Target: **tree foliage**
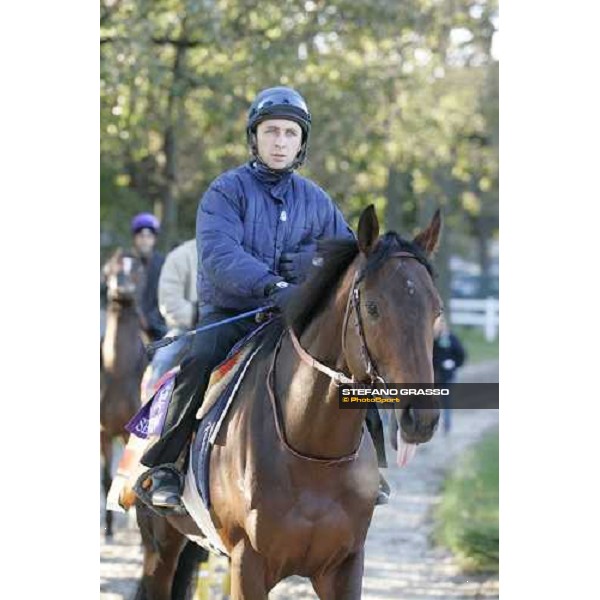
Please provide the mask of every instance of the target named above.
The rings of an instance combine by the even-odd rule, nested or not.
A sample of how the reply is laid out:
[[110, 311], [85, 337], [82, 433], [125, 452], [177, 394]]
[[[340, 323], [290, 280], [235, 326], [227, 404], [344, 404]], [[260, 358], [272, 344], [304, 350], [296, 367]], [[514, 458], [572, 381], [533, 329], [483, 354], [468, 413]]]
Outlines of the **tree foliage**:
[[470, 237], [488, 238], [497, 231], [498, 181], [498, 65], [491, 52], [498, 10], [496, 0], [381, 0], [374, 2], [351, 0], [101, 0], [101, 192], [103, 229], [108, 237], [121, 243], [126, 235], [127, 215], [141, 208], [157, 211], [165, 224], [164, 245], [193, 236], [197, 202], [213, 177], [249, 158], [245, 138], [246, 111], [255, 94], [264, 87], [290, 84], [304, 95], [314, 116], [308, 163], [302, 171], [329, 192], [351, 221], [372, 201], [388, 226], [408, 235], [431, 216], [434, 207], [441, 204], [456, 245]]

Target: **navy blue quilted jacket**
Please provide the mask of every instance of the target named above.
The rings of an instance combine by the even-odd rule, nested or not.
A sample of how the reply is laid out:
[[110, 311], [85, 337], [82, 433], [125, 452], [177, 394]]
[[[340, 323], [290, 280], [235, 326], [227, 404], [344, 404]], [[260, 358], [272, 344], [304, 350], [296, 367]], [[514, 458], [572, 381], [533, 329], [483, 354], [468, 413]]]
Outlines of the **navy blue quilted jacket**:
[[324, 238], [353, 238], [354, 234], [329, 196], [315, 183], [297, 174], [274, 175], [259, 166], [249, 163], [222, 174], [213, 181], [200, 201], [197, 213], [196, 239], [198, 252], [198, 296], [203, 314], [213, 307], [248, 310], [267, 304], [264, 291], [268, 284], [283, 280], [279, 273], [279, 264], [282, 253], [316, 249], [316, 240]]

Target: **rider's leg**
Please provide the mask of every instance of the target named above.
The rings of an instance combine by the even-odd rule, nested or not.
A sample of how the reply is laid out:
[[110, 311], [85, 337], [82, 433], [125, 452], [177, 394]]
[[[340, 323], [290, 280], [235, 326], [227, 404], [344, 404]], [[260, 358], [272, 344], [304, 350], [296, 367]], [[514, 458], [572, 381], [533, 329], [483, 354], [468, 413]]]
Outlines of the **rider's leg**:
[[[250, 319], [244, 319], [197, 334], [176, 378], [175, 386], [166, 417], [161, 437], [144, 455], [141, 460], [145, 466], [154, 467], [167, 463], [175, 463], [187, 444], [195, 425], [195, 415], [202, 402], [212, 369], [223, 360], [233, 345], [257, 325]], [[179, 506], [180, 502], [179, 479], [166, 476], [157, 478], [160, 483], [152, 492], [152, 503], [158, 506], [169, 507]], [[213, 313], [200, 320], [199, 326], [222, 320], [235, 314], [230, 312]]]
[[[377, 456], [379, 468], [387, 468], [387, 463], [385, 449], [385, 443], [382, 422], [376, 405], [369, 405], [367, 409], [366, 422], [367, 428], [373, 440]], [[378, 497], [375, 504], [386, 504], [389, 500], [391, 490], [389, 485], [383, 476], [380, 471], [379, 477], [380, 477]]]
[[375, 446], [379, 467], [387, 468], [387, 464], [385, 448], [385, 444], [382, 421], [376, 406], [372, 404], [369, 404], [367, 409], [366, 420], [367, 427], [372, 438]]

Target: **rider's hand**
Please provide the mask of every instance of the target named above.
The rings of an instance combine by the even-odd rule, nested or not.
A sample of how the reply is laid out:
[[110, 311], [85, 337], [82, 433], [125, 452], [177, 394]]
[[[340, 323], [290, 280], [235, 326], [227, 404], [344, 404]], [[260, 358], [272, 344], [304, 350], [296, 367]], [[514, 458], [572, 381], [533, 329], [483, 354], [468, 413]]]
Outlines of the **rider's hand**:
[[314, 248], [308, 248], [295, 252], [282, 253], [279, 265], [280, 274], [288, 281], [292, 283], [298, 283], [305, 278], [312, 264], [312, 260], [315, 253]]
[[283, 281], [282, 281], [269, 285], [266, 291], [267, 298], [280, 310], [283, 310], [287, 304], [297, 288], [297, 286]]

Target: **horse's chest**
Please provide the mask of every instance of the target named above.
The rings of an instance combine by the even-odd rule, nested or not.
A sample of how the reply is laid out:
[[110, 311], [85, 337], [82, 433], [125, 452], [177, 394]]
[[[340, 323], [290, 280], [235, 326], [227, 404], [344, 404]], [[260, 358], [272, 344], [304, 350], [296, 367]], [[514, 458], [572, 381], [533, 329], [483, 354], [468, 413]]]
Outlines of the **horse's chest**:
[[270, 556], [281, 557], [288, 564], [301, 564], [310, 556], [310, 561], [316, 565], [340, 553], [345, 553], [355, 548], [360, 542], [355, 520], [352, 515], [339, 503], [322, 497], [306, 495], [285, 510], [276, 510], [271, 506], [265, 506], [254, 513], [254, 537], [258, 551]]

